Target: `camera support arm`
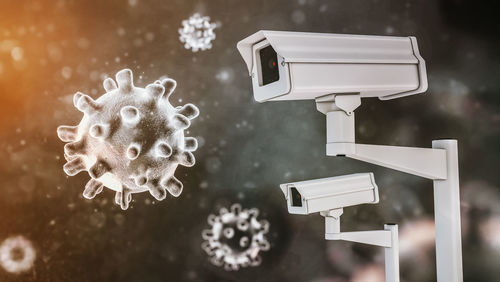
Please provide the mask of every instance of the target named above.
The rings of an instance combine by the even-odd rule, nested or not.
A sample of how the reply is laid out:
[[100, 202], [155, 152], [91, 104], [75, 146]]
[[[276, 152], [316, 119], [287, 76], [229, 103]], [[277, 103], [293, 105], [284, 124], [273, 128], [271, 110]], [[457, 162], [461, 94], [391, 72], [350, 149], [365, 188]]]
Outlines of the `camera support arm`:
[[344, 156], [401, 171], [433, 180], [443, 180], [447, 179], [447, 175], [446, 150], [439, 148], [419, 148], [395, 146], [369, 145], [355, 143], [355, 116], [354, 111], [361, 103], [359, 94], [330, 94], [316, 99], [317, 110], [327, 115], [327, 143], [326, 148], [328, 156]]
[[437, 282], [443, 282], [454, 281], [459, 282], [463, 281], [460, 212], [458, 153], [457, 140], [450, 139], [444, 140], [434, 140], [431, 148], [418, 148], [394, 146], [355, 144], [355, 133], [354, 110], [358, 105], [360, 94], [332, 94], [316, 99], [317, 109], [327, 115], [327, 134], [326, 155], [331, 156], [344, 156], [415, 175], [433, 180], [434, 188], [434, 203], [436, 234], [436, 248]]
[[[446, 149], [430, 148], [420, 148], [396, 146], [371, 145], [363, 144], [335, 143], [337, 144], [327, 144], [327, 155], [332, 156], [336, 156], [340, 155], [400, 171], [432, 180], [446, 180], [448, 175], [446, 158], [447, 154]], [[353, 144], [353, 150], [345, 150], [346, 147], [350, 147]], [[337, 148], [340, 144], [341, 148]]]
[[384, 230], [359, 231], [353, 232], [340, 232], [340, 217], [343, 212], [343, 208], [335, 209], [334, 210], [326, 211], [320, 213], [325, 219], [325, 240], [340, 240], [353, 242], [384, 247], [385, 257], [385, 266], [386, 282], [400, 282], [399, 267], [399, 253], [398, 230], [398, 225], [394, 224], [384, 224]]

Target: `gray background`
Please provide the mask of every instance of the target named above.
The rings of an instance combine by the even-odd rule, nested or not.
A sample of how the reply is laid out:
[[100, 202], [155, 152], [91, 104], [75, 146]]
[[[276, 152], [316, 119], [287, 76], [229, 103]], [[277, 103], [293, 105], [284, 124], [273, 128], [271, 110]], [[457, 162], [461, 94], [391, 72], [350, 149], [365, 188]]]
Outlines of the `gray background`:
[[[264, 1], [165, 1], [128, 0], [114, 1], [3, 1], [0, 5], [0, 209], [0, 241], [10, 236], [22, 235], [31, 241], [38, 252], [34, 267], [26, 273], [14, 276], [0, 268], [0, 281], [319, 281], [326, 282], [355, 281], [357, 274], [383, 265], [382, 250], [375, 247], [324, 241], [323, 219], [319, 216], [289, 216], [278, 185], [283, 182], [373, 171], [380, 189], [381, 203], [345, 209], [342, 230], [380, 229], [385, 222], [397, 222], [402, 228], [416, 222], [433, 222], [432, 183], [427, 180], [348, 159], [325, 157], [325, 117], [316, 111], [313, 101], [256, 103], [252, 96], [250, 79], [235, 46], [238, 41], [260, 29], [387, 35], [416, 36], [428, 69], [429, 89], [426, 94], [391, 101], [365, 100], [357, 111], [357, 141], [364, 143], [430, 147], [431, 139], [459, 138], [462, 199], [464, 271], [465, 281], [499, 281], [500, 243], [486, 239], [500, 237], [500, 228], [484, 229], [485, 224], [499, 216], [500, 100], [498, 37], [500, 26], [493, 1], [330, 1], [322, 0]], [[197, 164], [192, 168], [179, 168], [176, 174], [185, 186], [182, 196], [158, 203], [147, 193], [136, 195], [129, 210], [123, 211], [113, 203], [114, 194], [107, 189], [93, 200], [85, 200], [81, 195], [88, 176], [85, 172], [70, 178], [63, 173], [63, 143], [56, 137], [56, 126], [63, 124], [77, 124], [82, 116], [71, 104], [71, 95], [79, 90], [95, 98], [103, 94], [102, 79], [126, 67], [134, 71], [136, 85], [142, 87], [163, 75], [177, 79], [178, 87], [174, 94], [175, 105], [191, 102], [199, 106], [201, 113], [190, 128], [188, 135], [197, 137], [201, 146], [196, 153]], [[228, 272], [211, 265], [201, 247], [201, 230], [207, 227], [206, 216], [236, 202], [260, 209], [260, 216], [272, 223], [268, 237], [272, 250], [262, 253], [263, 262], [260, 267]], [[210, 16], [218, 25], [212, 50], [195, 53], [184, 49], [177, 32], [181, 21], [196, 12]], [[402, 281], [436, 281], [433, 245], [425, 244], [401, 258]], [[11, 52], [16, 46], [23, 50], [21, 58]], [[429, 234], [433, 228], [422, 228], [418, 234]], [[426, 236], [415, 235], [413, 243]]]

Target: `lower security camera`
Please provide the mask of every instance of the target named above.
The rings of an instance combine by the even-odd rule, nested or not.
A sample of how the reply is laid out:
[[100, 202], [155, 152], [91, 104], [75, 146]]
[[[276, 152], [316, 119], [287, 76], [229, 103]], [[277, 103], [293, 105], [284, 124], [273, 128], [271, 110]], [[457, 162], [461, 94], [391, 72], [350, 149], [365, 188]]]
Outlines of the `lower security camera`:
[[280, 187], [286, 198], [289, 213], [294, 214], [302, 214], [304, 215], [319, 212], [323, 212], [361, 204], [375, 204], [379, 202], [378, 188], [374, 179], [373, 173], [359, 173], [348, 175], [326, 178], [304, 181], [281, 184]]

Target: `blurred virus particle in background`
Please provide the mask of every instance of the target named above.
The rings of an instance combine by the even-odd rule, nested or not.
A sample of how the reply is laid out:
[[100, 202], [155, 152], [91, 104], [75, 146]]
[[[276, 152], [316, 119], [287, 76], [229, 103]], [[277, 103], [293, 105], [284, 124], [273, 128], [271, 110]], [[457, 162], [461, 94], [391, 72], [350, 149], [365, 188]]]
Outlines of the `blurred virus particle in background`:
[[167, 197], [167, 191], [176, 198], [181, 194], [184, 185], [173, 175], [178, 165], [190, 167], [196, 163], [192, 153], [198, 146], [196, 138], [184, 136], [184, 130], [190, 126], [190, 120], [198, 116], [199, 112], [198, 108], [192, 104], [175, 107], [168, 100], [176, 86], [176, 81], [168, 78], [148, 85], [144, 88], [134, 86], [132, 71], [127, 68], [116, 73], [116, 82], [110, 78], [105, 79], [103, 83], [106, 93], [96, 100], [78, 91], [74, 96], [73, 101], [76, 108], [85, 114], [78, 126], [59, 126], [57, 132], [60, 139], [69, 143], [64, 146], [64, 155], [67, 161], [63, 168], [67, 175], [72, 176], [82, 171], [88, 171], [91, 178], [85, 187], [83, 194], [85, 198], [92, 199], [103, 190], [104, 186], [116, 192], [115, 201], [124, 210], [128, 208], [132, 198], [130, 194], [149, 191], [159, 202]]
[[210, 17], [206, 16], [202, 17], [197, 12], [188, 19], [181, 22], [183, 27], [179, 29], [180, 39], [186, 49], [190, 49], [194, 52], [201, 50], [203, 51], [212, 48], [212, 43], [210, 42], [216, 38], [214, 31], [216, 27], [216, 23], [210, 23]]
[[420, 219], [407, 222], [401, 228], [399, 236], [399, 243], [400, 257], [403, 259], [409, 259], [413, 261], [429, 259], [427, 253], [435, 247], [435, 225], [433, 219]]
[[355, 252], [352, 251], [354, 243], [350, 242], [342, 242], [342, 244], [337, 244], [340, 242], [334, 241], [328, 241], [326, 250], [327, 254], [327, 259], [330, 264], [337, 272], [342, 273], [352, 273], [355, 268], [360, 264], [360, 260]]
[[0, 248], [0, 265], [7, 271], [14, 274], [25, 272], [29, 270], [33, 267], [36, 257], [36, 253], [34, 248], [31, 242], [22, 236], [14, 236], [8, 238], [1, 243]]
[[329, 278], [321, 278], [312, 280], [311, 282], [346, 282], [347, 280], [343, 279], [345, 278], [339, 277], [331, 277]]
[[494, 215], [485, 220], [482, 221], [479, 227], [479, 231], [482, 238], [485, 243], [486, 243], [496, 251], [500, 252], [500, 215]]
[[351, 277], [350, 282], [385, 282], [385, 273], [384, 266], [379, 264], [368, 264], [363, 266], [356, 269]]
[[259, 211], [255, 208], [249, 209], [242, 209], [241, 204], [233, 204], [229, 212], [225, 207], [220, 209], [219, 215], [209, 215], [208, 221], [210, 228], [203, 231], [202, 234], [204, 241], [202, 245], [203, 250], [211, 257], [211, 263], [217, 266], [224, 266], [225, 270], [230, 271], [238, 271], [240, 267], [257, 266], [261, 264], [261, 258], [259, 252], [270, 250], [270, 244], [265, 237], [269, 230], [269, 223], [265, 220], [258, 220]]
[[234, 71], [230, 68], [223, 68], [219, 70], [215, 76], [215, 77], [219, 82], [224, 83], [229, 83], [233, 81], [234, 77]]

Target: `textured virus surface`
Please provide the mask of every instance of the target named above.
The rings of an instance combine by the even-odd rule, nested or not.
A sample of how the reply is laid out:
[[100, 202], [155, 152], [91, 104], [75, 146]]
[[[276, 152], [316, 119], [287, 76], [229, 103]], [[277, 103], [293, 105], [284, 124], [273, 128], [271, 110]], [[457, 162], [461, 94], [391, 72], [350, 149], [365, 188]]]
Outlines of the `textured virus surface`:
[[22, 236], [16, 236], [5, 239], [0, 246], [0, 263], [3, 268], [7, 271], [13, 273], [19, 273], [27, 271], [32, 268], [36, 257], [36, 253], [30, 241], [26, 239]]
[[186, 49], [192, 49], [193, 52], [197, 52], [199, 50], [204, 50], [211, 49], [212, 46], [211, 41], [215, 39], [216, 36], [214, 32], [216, 25], [215, 23], [210, 23], [210, 18], [207, 16], [202, 17], [197, 13], [186, 20], [183, 20], [182, 23], [183, 27], [179, 29], [180, 39]]
[[159, 201], [165, 199], [168, 191], [174, 197], [181, 195], [183, 184], [173, 175], [178, 165], [192, 167], [196, 161], [192, 153], [197, 147], [197, 142], [195, 138], [184, 136], [184, 130], [190, 126], [190, 120], [198, 116], [199, 111], [196, 106], [189, 104], [177, 107], [171, 105], [169, 98], [176, 86], [176, 82], [169, 78], [148, 85], [144, 88], [134, 87], [132, 73], [128, 68], [116, 73], [116, 82], [108, 77], [103, 83], [106, 93], [96, 100], [79, 92], [74, 95], [74, 106], [85, 114], [78, 126], [61, 126], [56, 130], [61, 141], [70, 142], [64, 146], [65, 157], [68, 162], [63, 167], [66, 174], [72, 176], [82, 171], [87, 171], [92, 179], [86, 184], [83, 196], [91, 200], [105, 187], [116, 191], [115, 201], [123, 209], [127, 209], [131, 200], [131, 194], [147, 191]]
[[217, 266], [223, 266], [227, 271], [237, 270], [241, 267], [254, 266], [260, 265], [261, 261], [260, 252], [269, 250], [270, 245], [265, 236], [269, 229], [269, 223], [264, 220], [258, 220], [258, 210], [254, 208], [252, 209], [244, 209], [238, 204], [233, 204], [230, 211], [225, 208], [220, 209], [219, 215], [209, 215], [208, 220], [210, 228], [203, 231], [202, 236], [204, 240], [202, 247], [211, 258], [211, 262]]

